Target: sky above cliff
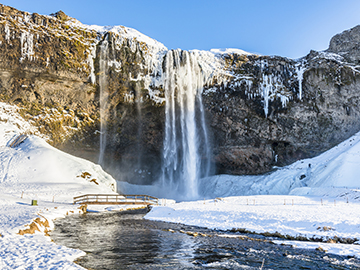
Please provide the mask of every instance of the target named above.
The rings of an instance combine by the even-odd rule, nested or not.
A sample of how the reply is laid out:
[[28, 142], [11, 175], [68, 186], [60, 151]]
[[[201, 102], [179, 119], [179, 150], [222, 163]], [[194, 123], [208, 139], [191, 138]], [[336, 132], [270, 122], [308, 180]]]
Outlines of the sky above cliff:
[[305, 55], [311, 50], [323, 50], [327, 49], [331, 37], [336, 34], [360, 24], [360, 0], [291, 0], [279, 0], [275, 1], [261, 0], [183, 0], [179, 1], [159, 0], [136, 0], [132, 1], [122, 0], [117, 1], [107, 0], [65, 0], [59, 1], [37, 0], [4, 0], [0, 3], [25, 11], [47, 15], [61, 10], [85, 24], [108, 25], [122, 25], [133, 28], [161, 42], [170, 49], [180, 48], [187, 50], [193, 49], [208, 50], [215, 48], [238, 48], [247, 51], [267, 55], [279, 55], [297, 59]]

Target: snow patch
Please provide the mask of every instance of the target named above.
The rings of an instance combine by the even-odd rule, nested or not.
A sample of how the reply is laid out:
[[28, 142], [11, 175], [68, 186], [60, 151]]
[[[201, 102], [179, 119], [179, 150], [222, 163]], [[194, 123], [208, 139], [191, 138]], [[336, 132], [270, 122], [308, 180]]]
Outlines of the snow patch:
[[252, 53], [250, 53], [240, 49], [232, 48], [228, 48], [224, 49], [211, 49], [210, 51], [215, 54], [221, 54], [219, 55], [227, 54], [231, 54], [248, 55], [255, 55]]

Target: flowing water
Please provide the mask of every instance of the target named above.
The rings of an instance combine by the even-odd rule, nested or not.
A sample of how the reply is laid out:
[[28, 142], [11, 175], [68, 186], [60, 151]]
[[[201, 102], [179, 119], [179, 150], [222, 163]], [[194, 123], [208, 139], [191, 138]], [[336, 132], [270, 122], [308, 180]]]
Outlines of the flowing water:
[[164, 68], [165, 108], [165, 133], [163, 153], [162, 176], [162, 185], [189, 199], [198, 197], [198, 179], [208, 176], [210, 168], [210, 149], [206, 127], [201, 95], [205, 80], [203, 73], [197, 60], [195, 55], [190, 52], [178, 50], [173, 50], [166, 53]]
[[[328, 254], [320, 251], [296, 249], [286, 246], [277, 245], [266, 242], [260, 237], [258, 241], [218, 237], [227, 233], [176, 224], [150, 221], [142, 219], [145, 213], [140, 211], [131, 212], [93, 213], [77, 216], [71, 216], [55, 221], [56, 228], [50, 235], [56, 243], [85, 251], [87, 255], [78, 260], [78, 264], [89, 269], [262, 269], [302, 269], [360, 269], [360, 261], [356, 259]], [[180, 230], [205, 233], [213, 237], [194, 237], [180, 232]], [[171, 233], [168, 228], [175, 231]]]
[[105, 149], [106, 148], [107, 126], [106, 124], [107, 120], [107, 115], [108, 93], [107, 73], [108, 50], [108, 42], [106, 39], [100, 44], [99, 71], [99, 81], [100, 95], [99, 99], [100, 103], [100, 142], [99, 157], [98, 164], [103, 165]]

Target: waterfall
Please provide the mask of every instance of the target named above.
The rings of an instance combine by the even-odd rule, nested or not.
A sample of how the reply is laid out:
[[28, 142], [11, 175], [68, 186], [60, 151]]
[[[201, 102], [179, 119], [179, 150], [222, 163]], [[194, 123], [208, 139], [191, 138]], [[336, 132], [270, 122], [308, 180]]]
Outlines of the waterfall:
[[210, 149], [206, 127], [204, 111], [201, 95], [205, 80], [204, 76], [195, 54], [186, 51], [174, 50], [166, 54], [164, 69], [165, 111], [165, 133], [163, 151], [162, 174], [161, 178], [163, 186], [171, 192], [175, 192], [177, 196], [182, 196], [190, 199], [198, 197], [198, 179], [207, 176], [210, 170]]
[[107, 115], [108, 95], [107, 74], [106, 74], [108, 62], [108, 41], [105, 39], [98, 48], [100, 48], [99, 63], [99, 82], [100, 94], [99, 98], [100, 102], [100, 150], [98, 163], [102, 166], [104, 159], [104, 154], [106, 146], [107, 128]]

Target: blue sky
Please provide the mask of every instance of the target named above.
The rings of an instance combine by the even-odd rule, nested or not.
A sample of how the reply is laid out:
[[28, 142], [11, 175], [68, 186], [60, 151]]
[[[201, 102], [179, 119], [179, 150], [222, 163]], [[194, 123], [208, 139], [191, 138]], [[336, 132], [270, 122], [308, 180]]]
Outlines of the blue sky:
[[312, 49], [317, 50], [327, 49], [331, 36], [360, 24], [360, 0], [221, 0], [166, 0], [104, 0], [100, 1], [86, 0], [63, 0], [57, 1], [45, 0], [5, 0], [0, 3], [25, 11], [43, 14], [49, 14], [60, 10], [86, 24], [109, 25], [122, 25], [133, 28], [161, 42], [169, 48], [194, 49], [208, 50], [212, 48], [237, 48], [266, 55], [279, 55], [294, 58], [302, 57]]

